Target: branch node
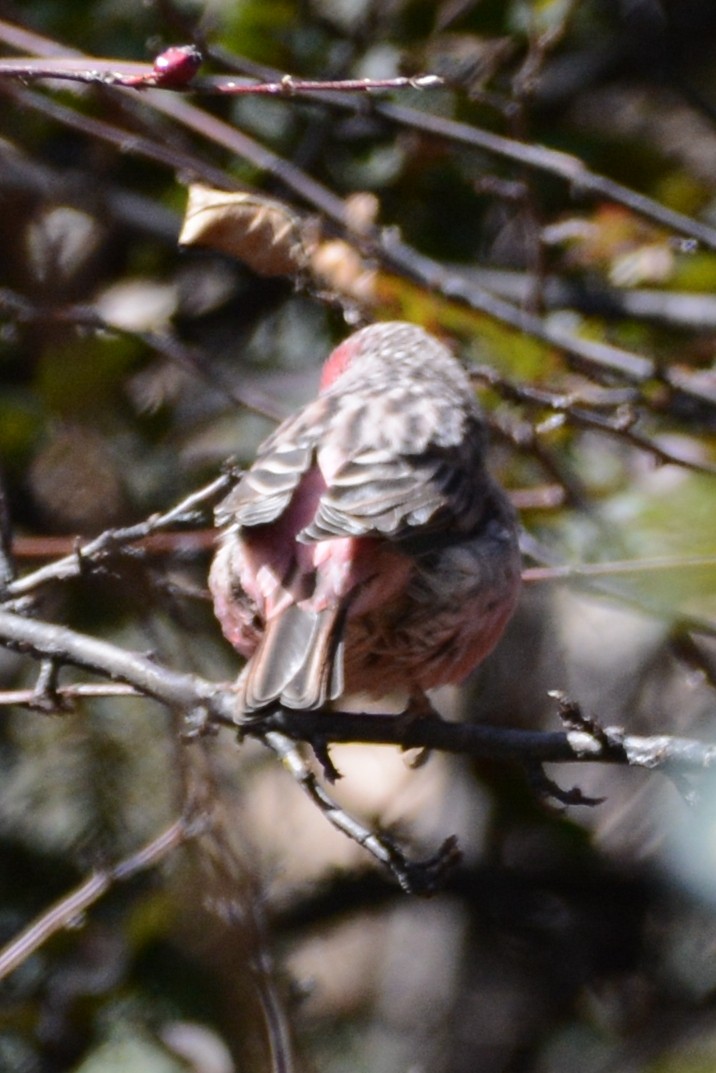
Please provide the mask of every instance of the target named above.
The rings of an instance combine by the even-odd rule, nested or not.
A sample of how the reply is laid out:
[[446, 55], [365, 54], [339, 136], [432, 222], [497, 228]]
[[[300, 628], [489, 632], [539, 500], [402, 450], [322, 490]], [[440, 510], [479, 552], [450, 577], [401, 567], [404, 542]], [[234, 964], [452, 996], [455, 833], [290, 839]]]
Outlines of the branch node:
[[342, 774], [335, 765], [331, 757], [328, 740], [323, 735], [312, 735], [309, 741], [314, 754], [321, 767], [324, 776], [328, 782], [332, 785], [342, 778]]
[[573, 806], [577, 805], [593, 807], [603, 803], [607, 798], [602, 797], [591, 797], [585, 794], [577, 785], [567, 790], [562, 788], [546, 774], [541, 763], [534, 762], [525, 765], [530, 784], [537, 795], [547, 800], [552, 800], [564, 806]]
[[579, 731], [586, 734], [607, 753], [612, 751], [615, 746], [622, 748], [622, 741], [618, 739], [615, 731], [608, 732], [593, 718], [585, 715], [580, 705], [568, 697], [566, 693], [559, 690], [548, 691], [549, 696], [556, 700], [558, 704], [558, 714], [563, 724], [568, 731]]
[[290, 97], [294, 96], [296, 92], [296, 88], [295, 81], [292, 75], [286, 74], [281, 78], [280, 85], [280, 90], [281, 94]]
[[71, 712], [75, 709], [72, 701], [67, 697], [60, 694], [58, 689], [61, 664], [56, 658], [44, 658], [41, 663], [32, 698], [28, 704], [31, 709], [48, 715], [63, 715]]
[[424, 74], [411, 77], [408, 83], [411, 88], [422, 89], [441, 87], [445, 85], [444, 79], [439, 76], [430, 74]]
[[180, 734], [181, 740], [188, 744], [209, 736], [216, 736], [219, 732], [219, 727], [205, 706], [197, 706], [187, 713], [184, 720], [184, 727]]

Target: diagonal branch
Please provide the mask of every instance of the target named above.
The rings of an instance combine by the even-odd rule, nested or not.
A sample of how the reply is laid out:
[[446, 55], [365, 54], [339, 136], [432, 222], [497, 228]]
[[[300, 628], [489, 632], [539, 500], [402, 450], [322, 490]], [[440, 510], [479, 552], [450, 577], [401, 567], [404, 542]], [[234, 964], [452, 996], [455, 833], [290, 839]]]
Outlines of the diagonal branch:
[[85, 544], [79, 544], [74, 552], [10, 582], [4, 589], [3, 599], [6, 604], [28, 595], [50, 580], [63, 580], [79, 576], [90, 562], [100, 562], [103, 558], [116, 553], [119, 548], [146, 538], [150, 535], [192, 521], [196, 521], [199, 511], [203, 512], [212, 507], [230, 488], [235, 478], [234, 474], [224, 473], [203, 488], [191, 494], [164, 513], [153, 515], [141, 522], [122, 528], [106, 530]]
[[259, 735], [264, 742], [277, 756], [307, 796], [333, 826], [372, 855], [378, 862], [390, 870], [406, 893], [430, 895], [439, 888], [445, 875], [459, 862], [460, 853], [454, 836], [446, 839], [435, 855], [424, 861], [410, 861], [387, 836], [373, 831], [338, 805], [330, 796], [304, 761], [292, 738], [276, 730], [262, 729]]
[[188, 823], [185, 819], [178, 819], [148, 843], [110, 868], [95, 871], [83, 883], [59, 900], [24, 929], [0, 951], [0, 980], [4, 979], [54, 935], [69, 927], [116, 884], [129, 879], [138, 873], [152, 868], [177, 847], [199, 832], [199, 827]]
[[549, 409], [574, 426], [588, 428], [620, 439], [643, 451], [647, 452], [660, 462], [677, 465], [696, 471], [712, 475], [716, 474], [716, 464], [697, 458], [690, 458], [659, 443], [655, 440], [635, 430], [639, 414], [631, 405], [619, 405], [612, 416], [606, 416], [580, 404], [573, 396], [554, 392], [509, 380], [492, 367], [485, 365], [475, 365], [470, 368], [470, 374], [473, 379], [486, 384], [506, 399]]
[[174, 671], [139, 653], [130, 652], [115, 645], [58, 625], [31, 619], [11, 611], [0, 610], [0, 644], [39, 659], [49, 659], [79, 667], [103, 677], [133, 685], [141, 693], [185, 714], [186, 718], [232, 722], [233, 707], [231, 690], [224, 689], [194, 675]]

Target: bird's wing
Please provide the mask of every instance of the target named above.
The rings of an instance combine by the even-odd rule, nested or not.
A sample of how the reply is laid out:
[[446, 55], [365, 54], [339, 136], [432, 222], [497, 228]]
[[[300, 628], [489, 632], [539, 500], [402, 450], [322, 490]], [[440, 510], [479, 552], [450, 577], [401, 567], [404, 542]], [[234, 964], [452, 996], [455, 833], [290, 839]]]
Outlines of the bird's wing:
[[216, 511], [217, 524], [250, 527], [273, 523], [285, 512], [304, 475], [317, 463], [326, 486], [315, 499], [315, 512], [306, 521], [298, 538], [305, 543], [350, 536], [382, 536], [399, 541], [421, 533], [456, 527], [465, 531], [482, 513], [479, 490], [484, 483], [484, 433], [478, 410], [446, 390], [444, 397], [424, 399], [411, 385], [381, 385], [380, 389], [363, 388], [362, 392], [326, 393], [287, 420], [261, 446], [254, 464]]
[[236, 486], [218, 506], [215, 513], [217, 525], [222, 527], [232, 524], [249, 527], [269, 524], [279, 518], [287, 507], [302, 478], [310, 469], [315, 457], [315, 448], [330, 420], [332, 406], [327, 406], [325, 398], [318, 398], [287, 419], [260, 445], [255, 461]]
[[432, 399], [426, 407], [406, 389], [402, 397], [396, 388], [388, 393], [374, 397], [359, 407], [344, 406], [330, 425], [317, 456], [327, 487], [320, 497], [313, 520], [304, 528], [298, 539], [307, 542], [346, 536], [383, 536], [393, 540], [409, 539], [415, 535], [457, 527], [464, 531], [477, 523], [482, 512], [481, 491], [485, 483], [483, 429], [476, 408], [454, 404], [455, 400]]

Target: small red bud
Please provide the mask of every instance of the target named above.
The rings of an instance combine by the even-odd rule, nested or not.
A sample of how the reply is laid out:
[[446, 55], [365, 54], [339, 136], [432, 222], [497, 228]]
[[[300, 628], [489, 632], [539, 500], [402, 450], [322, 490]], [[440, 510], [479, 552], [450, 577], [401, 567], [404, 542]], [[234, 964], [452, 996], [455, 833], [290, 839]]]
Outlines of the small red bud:
[[185, 46], [172, 46], [156, 57], [153, 67], [153, 84], [159, 87], [179, 87], [187, 85], [195, 75], [202, 63], [202, 55], [194, 45]]

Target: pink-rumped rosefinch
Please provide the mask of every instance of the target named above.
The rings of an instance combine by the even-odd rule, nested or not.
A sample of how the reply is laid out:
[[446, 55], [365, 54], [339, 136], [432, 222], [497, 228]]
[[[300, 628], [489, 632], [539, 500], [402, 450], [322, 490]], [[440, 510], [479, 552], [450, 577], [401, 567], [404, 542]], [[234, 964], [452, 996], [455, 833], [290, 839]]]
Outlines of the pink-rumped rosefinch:
[[485, 430], [468, 376], [446, 347], [419, 327], [403, 322], [378, 323], [354, 333], [334, 350], [325, 364], [318, 398], [286, 421], [261, 445], [256, 461], [217, 510], [217, 523], [226, 528], [208, 580], [224, 635], [248, 661], [239, 679], [240, 709], [249, 714], [274, 705], [313, 710], [331, 702], [338, 709], [350, 694], [415, 701], [431, 688], [460, 681], [494, 648], [514, 608], [521, 580], [515, 517], [505, 494], [485, 470]]

